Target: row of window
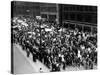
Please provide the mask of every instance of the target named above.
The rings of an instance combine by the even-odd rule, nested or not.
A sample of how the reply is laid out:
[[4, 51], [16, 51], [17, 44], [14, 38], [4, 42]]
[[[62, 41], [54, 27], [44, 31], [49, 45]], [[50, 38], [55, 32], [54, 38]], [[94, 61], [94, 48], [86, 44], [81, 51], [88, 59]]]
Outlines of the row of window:
[[57, 11], [56, 7], [42, 7], [40, 8], [41, 12], [57, 12]]
[[63, 11], [85, 11], [92, 12], [96, 12], [97, 11], [97, 7], [89, 6], [64, 6], [63, 9]]
[[72, 20], [85, 22], [93, 23], [97, 23], [97, 18], [95, 14], [79, 14], [69, 13], [71, 14], [66, 13], [64, 14], [63, 15], [63, 19], [66, 20]]
[[68, 28], [72, 28], [73, 29], [78, 28], [80, 32], [81, 31], [85, 31], [84, 32], [88, 31], [91, 32], [95, 32], [93, 33], [97, 32], [97, 28], [95, 27], [90, 28], [92, 27], [90, 26], [78, 25], [78, 23], [75, 27], [75, 24], [69, 24], [71, 25], [64, 23], [64, 27]]
[[42, 14], [42, 16], [41, 14], [42, 18], [48, 18], [50, 20], [55, 21], [56, 17], [56, 15], [52, 15]]

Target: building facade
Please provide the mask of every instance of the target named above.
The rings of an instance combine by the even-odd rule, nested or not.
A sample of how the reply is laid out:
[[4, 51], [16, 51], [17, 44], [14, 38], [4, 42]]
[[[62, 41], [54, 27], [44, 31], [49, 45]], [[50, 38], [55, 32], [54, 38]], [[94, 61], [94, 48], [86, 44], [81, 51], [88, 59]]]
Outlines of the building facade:
[[52, 3], [46, 3], [32, 2], [27, 2], [15, 1], [13, 2], [12, 3], [12, 7], [13, 11], [12, 9], [13, 15], [14, 16], [22, 15], [27, 16], [33, 16], [31, 17], [42, 16], [40, 17], [45, 18], [51, 21], [53, 21], [58, 20], [56, 21], [60, 20], [57, 18], [59, 18], [58, 9], [58, 4]]
[[13, 14], [11, 15], [16, 16], [21, 15], [34, 17], [39, 16], [43, 17], [41, 18], [46, 18], [48, 20], [52, 22], [56, 21], [59, 24], [63, 26], [68, 27], [74, 28], [76, 27], [80, 29], [80, 30], [87, 31], [87, 30], [90, 31], [97, 31], [97, 6], [93, 6], [79, 5], [74, 5], [64, 4], [48, 3], [31, 2], [25, 2], [17, 1], [13, 1], [12, 4], [12, 6], [11, 6]]
[[60, 20], [59, 18], [60, 24], [62, 24], [67, 27], [75, 28], [76, 27], [80, 29], [80, 30], [87, 31], [96, 31], [97, 30], [96, 26], [97, 28], [97, 6], [93, 6], [79, 5], [72, 5], [64, 4], [60, 4], [59, 7], [59, 14]]
[[48, 21], [56, 21], [56, 19], [58, 23], [59, 21], [58, 22], [59, 18], [59, 9], [58, 4], [52, 3], [41, 3], [40, 6], [40, 13], [42, 17], [42, 18], [46, 18], [50, 20]]
[[41, 15], [40, 14], [40, 7], [39, 3], [29, 2], [25, 2], [17, 1], [13, 1], [12, 4], [12, 8], [13, 16], [23, 15], [28, 16], [32, 16], [33, 17]]

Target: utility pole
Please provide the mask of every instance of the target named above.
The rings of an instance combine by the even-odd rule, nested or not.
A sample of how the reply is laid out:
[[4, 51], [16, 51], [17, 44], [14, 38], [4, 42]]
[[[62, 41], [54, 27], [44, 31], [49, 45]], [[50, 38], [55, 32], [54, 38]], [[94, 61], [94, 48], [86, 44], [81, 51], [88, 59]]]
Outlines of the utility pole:
[[56, 4], [56, 8], [57, 12], [56, 19], [57, 24], [59, 24], [59, 4]]

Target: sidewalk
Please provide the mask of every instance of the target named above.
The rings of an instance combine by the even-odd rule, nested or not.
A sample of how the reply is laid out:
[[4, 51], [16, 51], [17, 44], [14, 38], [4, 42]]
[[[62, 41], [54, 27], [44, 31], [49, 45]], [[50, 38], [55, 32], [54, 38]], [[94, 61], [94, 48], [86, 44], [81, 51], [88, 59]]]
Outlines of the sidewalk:
[[[14, 59], [15, 63], [14, 61], [15, 67], [17, 69], [13, 70], [16, 71], [13, 73], [19, 73], [17, 74], [21, 73], [21, 74], [25, 73], [23, 74], [27, 73], [25, 74], [30, 73], [28, 74], [33, 73], [40, 72], [39, 69], [42, 68], [42, 71], [45, 72], [49, 72], [49, 69], [43, 64], [42, 64], [38, 59], [36, 63], [32, 61], [32, 56], [31, 54], [29, 58], [28, 58], [25, 51], [23, 50], [22, 50], [21, 46], [17, 45], [19, 44], [14, 44]], [[21, 64], [21, 68], [20, 66]], [[18, 63], [18, 61], [19, 61], [19, 62]], [[16, 66], [16, 64], [17, 64], [17, 65]], [[25, 71], [24, 72], [24, 70], [25, 70]]]

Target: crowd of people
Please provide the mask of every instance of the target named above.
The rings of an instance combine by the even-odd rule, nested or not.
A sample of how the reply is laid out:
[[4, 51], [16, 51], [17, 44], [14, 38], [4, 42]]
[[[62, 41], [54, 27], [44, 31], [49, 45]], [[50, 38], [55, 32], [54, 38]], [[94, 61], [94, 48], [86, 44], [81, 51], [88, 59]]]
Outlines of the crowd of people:
[[52, 71], [60, 71], [61, 69], [66, 70], [66, 67], [69, 66], [78, 67], [82, 66], [86, 69], [93, 69], [95, 64], [96, 66], [97, 64], [97, 33], [93, 33], [89, 32], [79, 31], [78, 28], [73, 28], [75, 29], [69, 28], [65, 28], [61, 26], [63, 25], [59, 25], [55, 23], [50, 23], [50, 22], [45, 20], [45, 21], [41, 19], [38, 19], [31, 17], [22, 16], [12, 17], [12, 43], [20, 44], [20, 45], [27, 54], [27, 57], [29, 57], [31, 53], [33, 57], [33, 62], [36, 62], [36, 60], [42, 61], [40, 62], [44, 64]]

